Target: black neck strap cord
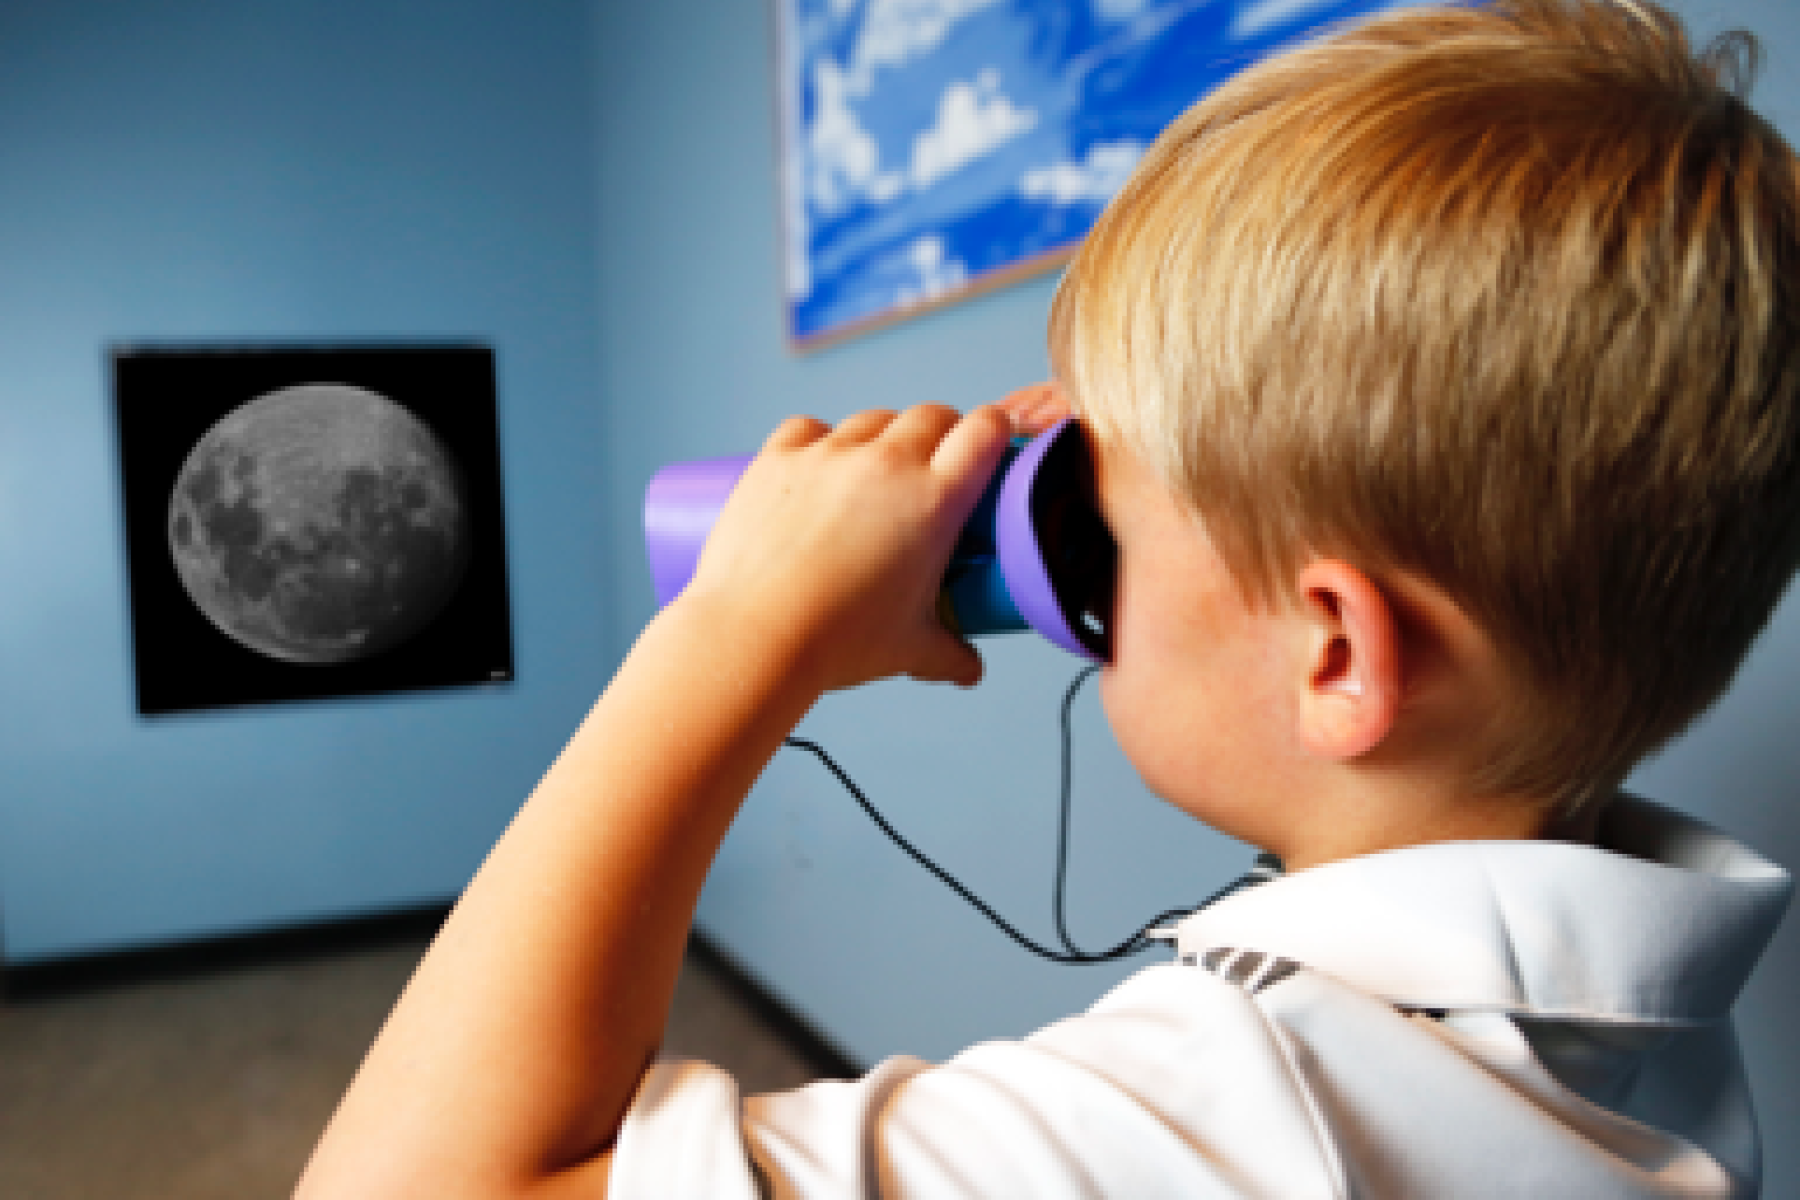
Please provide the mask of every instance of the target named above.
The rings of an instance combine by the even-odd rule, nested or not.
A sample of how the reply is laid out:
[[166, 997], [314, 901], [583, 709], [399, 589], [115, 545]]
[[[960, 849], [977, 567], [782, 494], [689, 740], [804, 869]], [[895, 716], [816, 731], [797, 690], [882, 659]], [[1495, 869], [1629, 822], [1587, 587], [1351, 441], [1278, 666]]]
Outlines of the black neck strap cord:
[[1167, 923], [1189, 915], [1249, 885], [1279, 873], [1279, 862], [1268, 855], [1259, 856], [1255, 870], [1226, 886], [1197, 906], [1166, 910], [1109, 950], [1090, 952], [1076, 946], [1067, 930], [1065, 901], [1071, 808], [1072, 750], [1072, 706], [1078, 691], [1099, 668], [1091, 665], [1079, 672], [1065, 693], [1061, 708], [1062, 746], [1059, 817], [1052, 918], [1063, 950], [1048, 948], [1027, 937], [898, 832], [875, 807], [860, 788], [817, 742], [797, 737], [786, 737], [785, 745], [810, 752], [836, 777], [872, 821], [904, 852], [982, 914], [1019, 946], [1047, 960], [1068, 965], [1098, 964], [1118, 960], [1148, 949], [1153, 943], [1150, 932]]

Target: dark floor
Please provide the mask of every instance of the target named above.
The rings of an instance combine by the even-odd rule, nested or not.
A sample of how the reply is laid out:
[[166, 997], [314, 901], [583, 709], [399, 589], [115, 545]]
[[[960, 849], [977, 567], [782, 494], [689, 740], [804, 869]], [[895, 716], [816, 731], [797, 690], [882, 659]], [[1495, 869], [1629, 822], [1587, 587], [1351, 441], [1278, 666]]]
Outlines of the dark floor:
[[[420, 955], [439, 914], [432, 913], [200, 948], [53, 966], [11, 974], [0, 1018], [0, 1196], [10, 1200], [255, 1200], [288, 1196], [315, 1139]], [[696, 943], [678, 985], [665, 1052], [717, 1062], [737, 1075], [747, 1095], [844, 1072], [845, 1065], [760, 996], [715, 953]]]

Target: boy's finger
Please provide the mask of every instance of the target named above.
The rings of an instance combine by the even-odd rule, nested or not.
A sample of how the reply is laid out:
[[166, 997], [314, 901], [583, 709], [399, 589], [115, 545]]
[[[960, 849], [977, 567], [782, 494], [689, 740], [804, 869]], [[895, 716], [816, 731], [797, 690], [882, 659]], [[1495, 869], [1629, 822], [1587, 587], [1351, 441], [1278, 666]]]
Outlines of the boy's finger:
[[985, 487], [1011, 439], [1012, 425], [1005, 411], [998, 406], [984, 405], [957, 421], [940, 440], [933, 455], [933, 467], [945, 478], [956, 480], [972, 490], [975, 496]]
[[844, 419], [832, 430], [831, 437], [833, 443], [847, 446], [863, 444], [882, 435], [895, 420], [897, 415], [893, 409], [875, 409], [856, 413]]
[[894, 421], [885, 434], [887, 440], [904, 448], [921, 462], [930, 462], [942, 440], [961, 418], [961, 414], [946, 405], [926, 404], [909, 408]]
[[1042, 432], [1071, 413], [1071, 408], [1066, 394], [1058, 383], [1050, 380], [1013, 391], [1001, 401], [1001, 407], [1013, 417], [1023, 432], [1035, 435]]
[[832, 427], [811, 416], [794, 415], [783, 420], [764, 443], [764, 451], [797, 449], [809, 445], [830, 432]]

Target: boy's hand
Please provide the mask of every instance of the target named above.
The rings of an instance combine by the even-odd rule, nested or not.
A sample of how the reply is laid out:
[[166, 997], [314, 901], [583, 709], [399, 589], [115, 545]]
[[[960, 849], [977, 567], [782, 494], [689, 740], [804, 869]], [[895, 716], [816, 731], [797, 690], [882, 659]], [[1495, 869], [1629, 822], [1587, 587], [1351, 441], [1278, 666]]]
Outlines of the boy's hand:
[[1062, 419], [1071, 415], [1071, 406], [1061, 384], [1054, 382], [1043, 382], [1013, 391], [1000, 402], [1000, 406], [1013, 421], [1017, 432], [1031, 436], [1042, 433]]
[[772, 435], [739, 482], [709, 537], [691, 585], [677, 602], [724, 636], [755, 638], [820, 693], [898, 674], [970, 686], [981, 678], [981, 660], [972, 648], [942, 627], [936, 608], [941, 582], [956, 538], [1000, 460], [1014, 428], [1000, 407], [984, 406], [965, 417], [943, 406], [920, 406], [899, 415], [882, 409], [851, 416], [834, 428], [809, 418], [790, 418]]

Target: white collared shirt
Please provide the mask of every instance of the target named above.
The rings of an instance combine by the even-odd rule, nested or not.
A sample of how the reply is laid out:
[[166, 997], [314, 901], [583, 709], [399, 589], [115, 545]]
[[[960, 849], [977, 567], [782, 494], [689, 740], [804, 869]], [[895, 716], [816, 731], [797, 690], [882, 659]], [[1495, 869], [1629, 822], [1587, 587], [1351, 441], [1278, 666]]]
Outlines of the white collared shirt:
[[1715, 830], [1647, 802], [1624, 797], [1609, 808], [1597, 847], [1550, 842], [1463, 842], [1412, 847], [1324, 865], [1237, 893], [1167, 930], [1178, 958], [1131, 976], [1088, 1011], [1018, 1041], [981, 1043], [939, 1067], [900, 1056], [861, 1078], [741, 1101], [729, 1076], [703, 1063], [660, 1063], [648, 1073], [622, 1130], [611, 1173], [612, 1195], [668, 1197], [986, 1196], [991, 1197], [1586, 1197], [1755, 1196], [1760, 1172], [1756, 1133], [1728, 1010], [1783, 914], [1793, 885], [1784, 871]]

